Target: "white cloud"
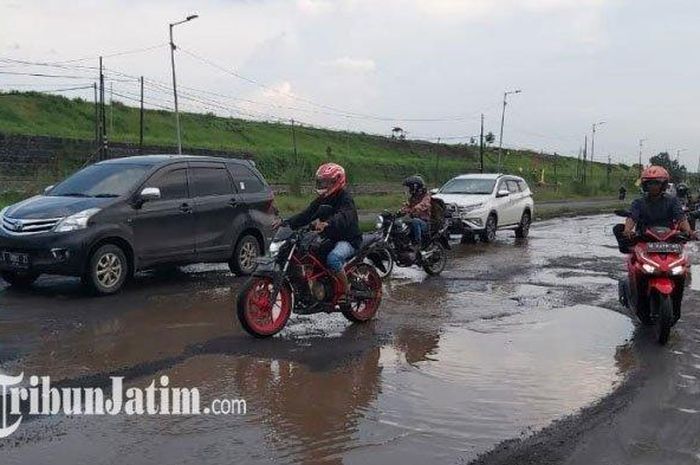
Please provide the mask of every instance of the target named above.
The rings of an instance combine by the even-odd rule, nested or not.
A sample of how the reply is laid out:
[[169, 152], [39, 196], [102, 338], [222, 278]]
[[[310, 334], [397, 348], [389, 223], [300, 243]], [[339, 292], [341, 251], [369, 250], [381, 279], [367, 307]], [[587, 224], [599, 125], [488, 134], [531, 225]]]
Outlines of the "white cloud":
[[372, 72], [377, 68], [373, 59], [365, 59], [353, 58], [345, 56], [325, 63], [326, 64], [340, 70], [356, 73], [365, 73]]
[[317, 15], [327, 13], [333, 10], [333, 4], [328, 0], [297, 0], [297, 6], [298, 10], [305, 14], [313, 15]]

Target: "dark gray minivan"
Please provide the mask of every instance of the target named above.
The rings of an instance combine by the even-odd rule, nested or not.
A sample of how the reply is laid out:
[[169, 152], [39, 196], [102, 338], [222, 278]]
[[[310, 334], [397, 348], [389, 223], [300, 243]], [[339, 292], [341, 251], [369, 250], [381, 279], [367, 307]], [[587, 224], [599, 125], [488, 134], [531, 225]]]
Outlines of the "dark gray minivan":
[[135, 271], [162, 265], [180, 265], [204, 262], [226, 262], [235, 274], [248, 274], [255, 269], [255, 259], [269, 243], [275, 211], [273, 192], [252, 162], [244, 160], [194, 156], [150, 155], [108, 160], [86, 167], [55, 186], [47, 188], [43, 195], [33, 197], [3, 209], [0, 213], [0, 275], [13, 286], [29, 286], [43, 273], [77, 276], [99, 295], [116, 293]]

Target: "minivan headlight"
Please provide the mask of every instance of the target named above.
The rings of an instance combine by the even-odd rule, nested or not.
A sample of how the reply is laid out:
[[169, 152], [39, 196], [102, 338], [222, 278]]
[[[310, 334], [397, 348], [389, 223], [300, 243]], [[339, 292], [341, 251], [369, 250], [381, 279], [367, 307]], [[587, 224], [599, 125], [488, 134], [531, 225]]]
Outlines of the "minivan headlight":
[[56, 225], [54, 231], [57, 232], [67, 232], [81, 230], [87, 228], [88, 222], [91, 217], [101, 210], [98, 208], [91, 208], [74, 214], [63, 219]]
[[7, 207], [5, 207], [1, 210], [0, 211], [0, 218], [4, 217], [5, 213], [8, 211], [9, 207], [8, 205]]

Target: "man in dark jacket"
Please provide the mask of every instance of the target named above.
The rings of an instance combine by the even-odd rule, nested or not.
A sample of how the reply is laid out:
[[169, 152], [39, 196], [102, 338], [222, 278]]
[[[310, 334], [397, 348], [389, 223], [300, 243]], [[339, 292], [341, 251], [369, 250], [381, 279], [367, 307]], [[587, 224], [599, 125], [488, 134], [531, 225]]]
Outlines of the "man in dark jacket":
[[[328, 254], [326, 260], [327, 265], [332, 270], [341, 286], [343, 298], [348, 289], [348, 279], [343, 268], [345, 263], [361, 247], [362, 239], [357, 212], [352, 196], [346, 189], [347, 180], [344, 169], [339, 165], [332, 163], [327, 163], [318, 168], [316, 175], [316, 191], [318, 195], [305, 210], [284, 222], [294, 229], [307, 225], [315, 221], [315, 229], [328, 242], [327, 246]], [[329, 205], [332, 209], [332, 213], [326, 219], [317, 219], [317, 211], [321, 205]]]
[[641, 177], [641, 181], [644, 197], [634, 200], [630, 208], [630, 214], [624, 224], [618, 224], [612, 230], [618, 242], [620, 251], [624, 253], [630, 253], [630, 249], [634, 243], [634, 237], [649, 227], [672, 227], [677, 226], [680, 231], [694, 237], [681, 204], [677, 197], [667, 195], [665, 191], [671, 178], [665, 168], [653, 165], [644, 170]]

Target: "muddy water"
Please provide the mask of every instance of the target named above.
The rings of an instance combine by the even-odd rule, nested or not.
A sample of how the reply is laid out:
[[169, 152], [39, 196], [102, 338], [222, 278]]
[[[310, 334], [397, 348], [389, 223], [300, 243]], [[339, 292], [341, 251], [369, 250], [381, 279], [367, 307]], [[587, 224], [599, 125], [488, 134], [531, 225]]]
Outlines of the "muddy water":
[[129, 385], [145, 386], [165, 373], [173, 385], [199, 387], [204, 400], [243, 397], [249, 405], [246, 417], [60, 417], [29, 421], [9, 440], [0, 440], [0, 464], [44, 463], [49, 455], [58, 464], [263, 463], [463, 463], [503, 440], [526, 434], [595, 401], [610, 392], [634, 363], [628, 344], [633, 328], [629, 318], [610, 310], [616, 297], [615, 277], [622, 267], [610, 231], [612, 216], [539, 222], [527, 241], [516, 241], [503, 232], [495, 245], [456, 246], [451, 264], [442, 277], [428, 279], [418, 270], [400, 270], [386, 284], [380, 318], [366, 326], [351, 326], [340, 316], [294, 317], [281, 336], [267, 342], [250, 339], [233, 324], [232, 299], [241, 283], [217, 267], [194, 267], [168, 275], [144, 275], [119, 298], [85, 299], [71, 280], [44, 279], [33, 294], [0, 291], [0, 372], [50, 375], [70, 385], [103, 382], [111, 373], [125, 376]]

